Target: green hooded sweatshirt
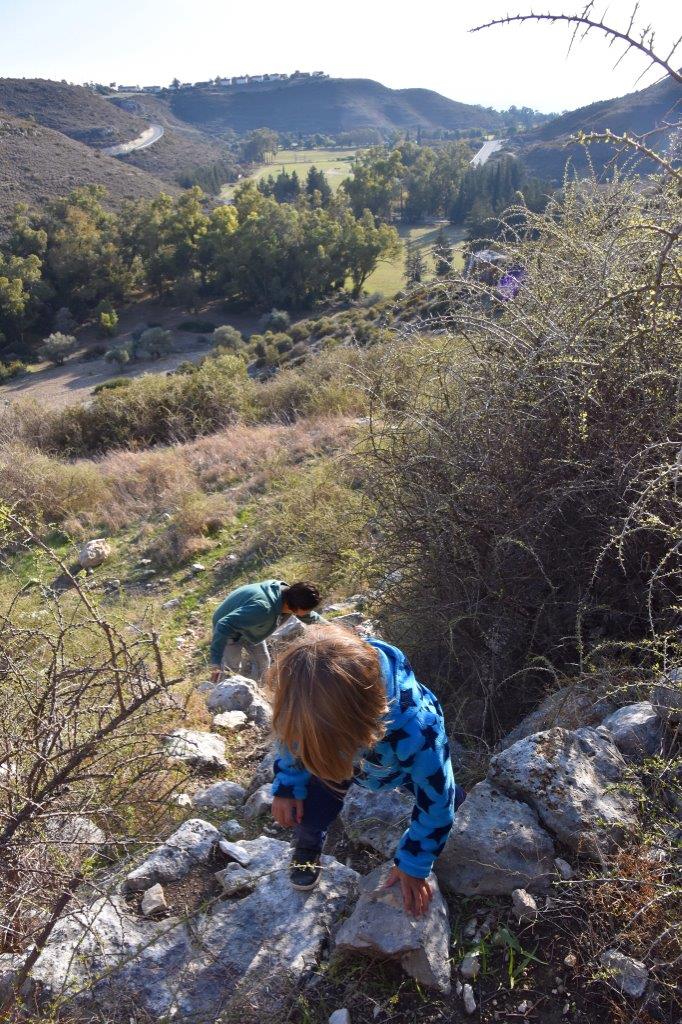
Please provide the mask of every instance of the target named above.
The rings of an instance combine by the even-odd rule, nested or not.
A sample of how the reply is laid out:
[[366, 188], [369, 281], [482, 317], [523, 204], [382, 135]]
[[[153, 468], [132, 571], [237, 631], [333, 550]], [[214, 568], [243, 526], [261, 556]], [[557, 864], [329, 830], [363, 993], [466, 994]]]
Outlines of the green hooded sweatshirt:
[[[220, 666], [226, 643], [241, 640], [246, 643], [260, 643], [272, 634], [280, 623], [283, 601], [282, 592], [288, 585], [283, 581], [272, 579], [255, 584], [245, 585], [232, 591], [220, 605], [213, 615], [213, 636], [211, 646], [211, 663], [215, 666]], [[323, 621], [314, 610], [300, 619], [307, 624]]]

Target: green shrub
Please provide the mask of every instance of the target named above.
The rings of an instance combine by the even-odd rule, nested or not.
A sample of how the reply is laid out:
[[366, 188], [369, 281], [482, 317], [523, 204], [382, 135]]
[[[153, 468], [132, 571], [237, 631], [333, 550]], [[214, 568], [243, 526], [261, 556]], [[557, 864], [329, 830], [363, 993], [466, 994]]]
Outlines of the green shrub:
[[40, 357], [51, 362], [56, 365], [62, 365], [69, 354], [74, 350], [76, 343], [75, 337], [63, 334], [60, 332], [55, 332], [46, 338], [38, 350]]
[[171, 332], [159, 326], [154, 326], [146, 329], [133, 344], [132, 353], [133, 358], [141, 360], [157, 360], [169, 354], [172, 350], [172, 339]]
[[0, 384], [4, 383], [18, 376], [25, 371], [26, 368], [24, 363], [19, 360], [13, 360], [7, 363], [0, 361]]
[[242, 334], [234, 327], [230, 325], [216, 327], [212, 334], [211, 341], [213, 345], [230, 351], [237, 352], [242, 350], [245, 346]]
[[284, 310], [274, 308], [261, 319], [260, 326], [264, 331], [281, 332], [286, 332], [290, 326], [291, 320], [289, 314]]
[[84, 351], [80, 357], [80, 362], [87, 362], [96, 360], [105, 357], [108, 350], [107, 344], [97, 343], [90, 346]]
[[307, 340], [310, 336], [314, 325], [312, 321], [308, 320], [303, 320], [292, 325], [287, 331], [289, 335], [295, 342]]
[[106, 362], [115, 364], [121, 369], [129, 363], [131, 356], [130, 347], [126, 346], [120, 346], [107, 351], [104, 356]]
[[93, 395], [96, 395], [104, 391], [117, 389], [129, 386], [132, 382], [132, 378], [121, 377], [117, 377], [101, 383], [93, 389]]

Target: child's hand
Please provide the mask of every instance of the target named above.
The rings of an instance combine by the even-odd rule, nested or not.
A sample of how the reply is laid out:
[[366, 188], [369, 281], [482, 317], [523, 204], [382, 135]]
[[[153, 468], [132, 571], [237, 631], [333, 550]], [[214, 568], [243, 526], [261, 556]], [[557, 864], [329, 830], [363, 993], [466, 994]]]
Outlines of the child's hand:
[[304, 804], [303, 800], [278, 797], [274, 797], [272, 804], [272, 814], [275, 821], [281, 826], [285, 828], [292, 827], [302, 821]]
[[392, 866], [383, 888], [388, 888], [400, 881], [404, 907], [406, 913], [419, 917], [427, 911], [433, 895], [431, 888], [427, 880], [410, 876], [397, 867]]

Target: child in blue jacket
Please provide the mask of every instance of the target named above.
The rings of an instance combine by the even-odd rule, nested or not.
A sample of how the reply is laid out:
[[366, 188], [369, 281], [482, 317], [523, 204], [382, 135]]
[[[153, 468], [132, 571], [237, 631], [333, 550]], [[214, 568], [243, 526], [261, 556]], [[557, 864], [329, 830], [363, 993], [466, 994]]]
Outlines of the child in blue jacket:
[[406, 911], [418, 915], [426, 910], [431, 898], [428, 876], [450, 833], [459, 796], [454, 780], [442, 710], [436, 697], [417, 680], [403, 652], [377, 639], [364, 640], [349, 631], [328, 625], [311, 627], [278, 657], [268, 676], [274, 690], [273, 721], [278, 747], [274, 767], [273, 816], [280, 825], [295, 828], [295, 846], [290, 872], [293, 887], [306, 890], [316, 885], [320, 871], [320, 855], [328, 828], [339, 813], [348, 787], [354, 783], [374, 791], [402, 787], [416, 797], [410, 824], [398, 844], [387, 885], [400, 883]]

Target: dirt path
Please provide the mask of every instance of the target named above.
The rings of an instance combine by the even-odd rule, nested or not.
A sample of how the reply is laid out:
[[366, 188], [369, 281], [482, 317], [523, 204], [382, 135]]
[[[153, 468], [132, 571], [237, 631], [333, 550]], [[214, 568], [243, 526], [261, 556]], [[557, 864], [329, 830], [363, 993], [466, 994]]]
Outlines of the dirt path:
[[[173, 370], [184, 361], [197, 361], [211, 350], [210, 343], [200, 341], [202, 334], [180, 330], [179, 326], [183, 321], [201, 319], [212, 322], [215, 326], [229, 324], [248, 335], [257, 328], [258, 318], [254, 315], [227, 315], [221, 311], [219, 301], [207, 304], [197, 314], [189, 314], [183, 309], [165, 306], [155, 300], [146, 300], [120, 312], [119, 333], [115, 339], [104, 343], [93, 325], [78, 332], [79, 349], [60, 367], [53, 367], [47, 363], [0, 387], [0, 404], [28, 399], [48, 408], [61, 408], [88, 401], [97, 385], [117, 376], [134, 377], [147, 373], [164, 373]], [[111, 347], [122, 346], [131, 340], [133, 331], [150, 325], [161, 326], [172, 332], [174, 352], [164, 359], [130, 364], [123, 373], [102, 358], [92, 359], [83, 358], [89, 349], [95, 344]]]

